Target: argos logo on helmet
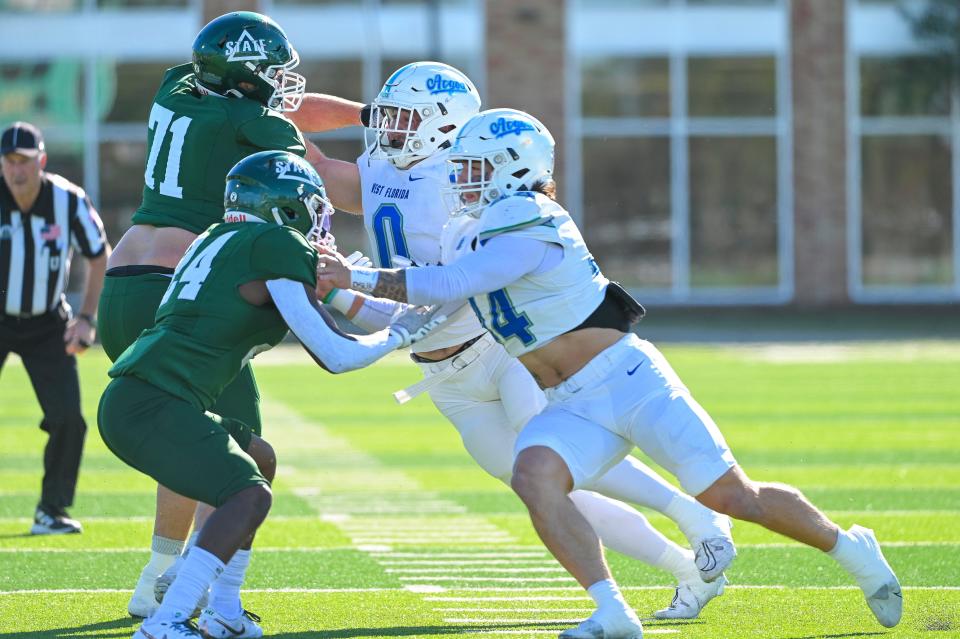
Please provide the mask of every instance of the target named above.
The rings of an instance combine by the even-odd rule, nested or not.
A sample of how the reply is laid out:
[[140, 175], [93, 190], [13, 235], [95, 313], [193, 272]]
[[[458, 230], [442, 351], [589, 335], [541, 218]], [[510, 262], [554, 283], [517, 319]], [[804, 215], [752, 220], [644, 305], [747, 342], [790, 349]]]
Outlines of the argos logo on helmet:
[[277, 161], [274, 165], [278, 179], [299, 181], [304, 183], [311, 184], [315, 182], [307, 168], [301, 164], [293, 162]]
[[250, 61], [263, 60], [267, 59], [265, 48], [265, 40], [261, 39], [255, 39], [245, 28], [236, 41], [227, 41], [225, 47], [228, 61]]
[[498, 139], [511, 134], [515, 134], [519, 136], [523, 131], [535, 131], [535, 127], [530, 123], [520, 120], [508, 120], [505, 118], [501, 117], [489, 125], [490, 132]]
[[427, 79], [426, 86], [431, 95], [446, 93], [450, 95], [457, 93], [468, 93], [469, 90], [465, 84], [459, 81], [444, 79], [438, 72], [434, 77]]

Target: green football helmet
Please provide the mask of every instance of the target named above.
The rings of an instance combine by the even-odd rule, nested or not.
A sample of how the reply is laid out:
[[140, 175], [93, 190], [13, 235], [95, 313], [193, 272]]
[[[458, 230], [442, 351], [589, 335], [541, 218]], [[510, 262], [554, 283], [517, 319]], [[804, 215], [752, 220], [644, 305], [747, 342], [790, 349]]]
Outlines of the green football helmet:
[[193, 44], [193, 67], [199, 90], [216, 93], [223, 96], [251, 98], [278, 112], [296, 111], [302, 101], [305, 89], [305, 77], [292, 71], [299, 63], [299, 57], [282, 28], [268, 16], [248, 11], [240, 11], [222, 15], [208, 23], [198, 34]]
[[246, 157], [231, 168], [227, 175], [224, 199], [224, 221], [229, 222], [263, 222], [289, 226], [298, 230], [312, 243], [334, 247], [333, 236], [329, 231], [333, 208], [326, 194], [323, 181], [313, 167], [303, 158], [285, 151], [262, 151]]

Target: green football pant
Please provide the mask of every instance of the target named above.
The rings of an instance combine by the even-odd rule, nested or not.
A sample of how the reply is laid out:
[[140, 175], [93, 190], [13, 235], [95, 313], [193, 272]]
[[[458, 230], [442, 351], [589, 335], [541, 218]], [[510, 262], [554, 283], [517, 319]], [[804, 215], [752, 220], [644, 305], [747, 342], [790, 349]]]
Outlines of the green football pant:
[[245, 452], [252, 439], [251, 429], [241, 421], [202, 411], [185, 401], [133, 376], [122, 376], [112, 380], [101, 398], [98, 413], [98, 424], [102, 439], [113, 453], [130, 466], [152, 477], [160, 484], [181, 495], [218, 507], [231, 496], [249, 487], [270, 484], [259, 471], [255, 461]]
[[[98, 311], [100, 340], [106, 353], [113, 362], [138, 338], [141, 332], [153, 326], [157, 309], [170, 281], [170, 275], [160, 272], [144, 272], [148, 269], [162, 268], [135, 266], [110, 269], [105, 278]], [[239, 420], [248, 425], [256, 435], [260, 435], [262, 427], [259, 405], [259, 392], [252, 369], [248, 363], [230, 384], [226, 386], [210, 410], [215, 414]]]

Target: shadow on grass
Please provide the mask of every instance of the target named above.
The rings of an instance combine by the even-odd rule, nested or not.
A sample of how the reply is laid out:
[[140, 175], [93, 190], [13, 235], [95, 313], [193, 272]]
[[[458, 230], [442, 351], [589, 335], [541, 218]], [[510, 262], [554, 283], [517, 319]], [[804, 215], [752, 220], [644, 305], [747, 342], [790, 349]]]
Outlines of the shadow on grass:
[[35, 536], [28, 532], [24, 532], [22, 533], [10, 533], [0, 534], [0, 539], [9, 539], [24, 538], [33, 537]]
[[116, 637], [130, 637], [142, 620], [129, 617], [122, 617], [117, 619], [76, 626], [28, 632], [19, 631], [12, 633], [0, 632], [0, 639], [65, 639], [86, 638], [108, 639]]
[[401, 626], [368, 628], [346, 628], [340, 629], [269, 634], [270, 639], [342, 639], [372, 637], [414, 637], [440, 635], [468, 635], [475, 632], [488, 632], [492, 629], [507, 631], [517, 631], [532, 630], [540, 632], [558, 632], [566, 629], [570, 624], [562, 624], [529, 622], [525, 623], [468, 625]]
[[885, 635], [889, 632], [879, 631], [873, 632], [860, 632], [836, 634], [811, 635], [802, 637], [794, 637], [782, 638], [785, 639], [840, 639], [858, 637], [864, 637]]

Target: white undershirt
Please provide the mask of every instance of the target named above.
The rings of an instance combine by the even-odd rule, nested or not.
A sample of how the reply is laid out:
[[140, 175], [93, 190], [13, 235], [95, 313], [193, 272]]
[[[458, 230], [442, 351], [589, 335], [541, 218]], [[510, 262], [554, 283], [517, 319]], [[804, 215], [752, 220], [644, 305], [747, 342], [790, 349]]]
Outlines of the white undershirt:
[[368, 335], [349, 335], [341, 332], [325, 312], [311, 302], [306, 293], [303, 283], [287, 279], [267, 280], [266, 285], [272, 299], [289, 328], [307, 349], [312, 353], [325, 369], [333, 373], [340, 373], [365, 367], [402, 345], [402, 337], [387, 328]]
[[527, 237], [513, 236], [507, 234], [496, 236], [472, 253], [468, 254], [449, 265], [414, 267], [405, 270], [408, 303], [419, 305], [431, 305], [466, 299], [481, 294], [501, 289], [526, 275], [543, 273], [559, 265], [563, 258], [563, 247], [557, 244]]

